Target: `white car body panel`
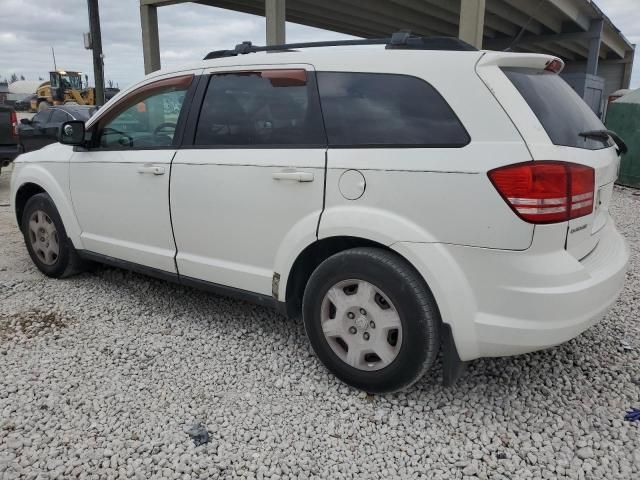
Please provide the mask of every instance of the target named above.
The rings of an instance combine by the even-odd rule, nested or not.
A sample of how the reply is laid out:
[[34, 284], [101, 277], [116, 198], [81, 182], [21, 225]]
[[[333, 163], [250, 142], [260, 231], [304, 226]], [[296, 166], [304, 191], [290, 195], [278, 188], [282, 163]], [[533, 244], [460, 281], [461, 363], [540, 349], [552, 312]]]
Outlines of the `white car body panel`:
[[[178, 252], [176, 260], [181, 275], [271, 296], [275, 259], [285, 238], [301, 221], [308, 229], [306, 238], [314, 238], [323, 203], [325, 149], [266, 149], [254, 150], [222, 149], [184, 149], [179, 151], [173, 163], [171, 187], [171, 210]], [[274, 179], [273, 175], [287, 169], [311, 173], [315, 176], [312, 182], [302, 182]]]
[[[80, 151], [73, 154], [70, 164], [70, 183], [75, 214], [82, 231], [81, 237], [84, 248], [89, 251], [168, 272], [176, 272], [174, 259], [175, 250], [169, 210], [168, 197], [171, 162], [175, 154], [175, 149], [123, 151]], [[164, 170], [164, 174], [159, 175], [138, 172], [146, 165], [152, 165]]]
[[[13, 203], [20, 186], [34, 182], [53, 197], [74, 247], [193, 279], [270, 297], [276, 273], [280, 278], [275, 300], [285, 301], [290, 273], [299, 255], [316, 241], [339, 237], [355, 237], [385, 245], [409, 261], [423, 277], [433, 293], [444, 322], [450, 325], [461, 360], [527, 352], [555, 345], [578, 335], [601, 317], [621, 289], [629, 252], [607, 212], [619, 163], [614, 148], [591, 151], [555, 146], [522, 96], [499, 68], [504, 65], [543, 68], [553, 56], [490, 52], [405, 51], [358, 47], [313, 49], [300, 52], [262, 53], [204, 61], [181, 70], [156, 72], [115, 97], [86, 123], [89, 128], [130, 92], [144, 84], [179, 75], [277, 68], [414, 75], [429, 82], [448, 102], [470, 135], [471, 143], [461, 148], [185, 148], [140, 151], [74, 152], [72, 147], [56, 145], [17, 158], [10, 191]], [[538, 160], [556, 160], [580, 163], [594, 167], [600, 200], [594, 214], [564, 223], [534, 226], [518, 218], [489, 182], [487, 172], [495, 167]], [[340, 177], [348, 170], [358, 170], [365, 179], [364, 193], [356, 200], [348, 200], [339, 187]], [[272, 177], [286, 168], [313, 174], [313, 182], [277, 180]], [[165, 169], [165, 175], [139, 174], [137, 168], [150, 163]]]

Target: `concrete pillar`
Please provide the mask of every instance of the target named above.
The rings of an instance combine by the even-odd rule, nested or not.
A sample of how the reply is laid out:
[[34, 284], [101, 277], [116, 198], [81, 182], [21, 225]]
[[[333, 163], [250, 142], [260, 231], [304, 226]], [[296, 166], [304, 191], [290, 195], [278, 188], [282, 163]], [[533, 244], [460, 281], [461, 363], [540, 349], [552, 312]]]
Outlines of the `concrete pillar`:
[[158, 30], [157, 9], [156, 5], [145, 5], [141, 4], [140, 7], [142, 34], [143, 52], [145, 75], [160, 69], [161, 65], [160, 61], [159, 38]]
[[633, 67], [634, 58], [635, 54], [635, 50], [626, 51], [624, 61], [625, 61], [624, 66], [624, 72], [623, 77], [622, 88], [629, 88], [630, 86], [631, 79]]
[[478, 48], [482, 48], [485, 11], [485, 0], [461, 0], [461, 4], [459, 24], [459, 38]]
[[286, 42], [285, 28], [286, 16], [286, 0], [265, 0], [266, 33], [266, 45], [280, 45]]
[[591, 21], [589, 32], [589, 49], [586, 74], [597, 75], [600, 52], [604, 20], [602, 19], [595, 19]]

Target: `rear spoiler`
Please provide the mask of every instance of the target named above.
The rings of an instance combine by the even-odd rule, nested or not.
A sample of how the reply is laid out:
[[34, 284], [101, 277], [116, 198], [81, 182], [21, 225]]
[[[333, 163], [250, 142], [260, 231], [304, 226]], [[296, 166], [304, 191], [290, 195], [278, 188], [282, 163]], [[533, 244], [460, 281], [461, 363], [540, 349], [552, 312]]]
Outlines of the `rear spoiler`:
[[476, 68], [481, 68], [487, 66], [507, 67], [516, 68], [526, 68], [550, 71], [556, 73], [560, 73], [564, 68], [565, 64], [563, 60], [555, 56], [549, 55], [526, 53], [500, 52], [490, 51], [486, 51], [477, 63]]

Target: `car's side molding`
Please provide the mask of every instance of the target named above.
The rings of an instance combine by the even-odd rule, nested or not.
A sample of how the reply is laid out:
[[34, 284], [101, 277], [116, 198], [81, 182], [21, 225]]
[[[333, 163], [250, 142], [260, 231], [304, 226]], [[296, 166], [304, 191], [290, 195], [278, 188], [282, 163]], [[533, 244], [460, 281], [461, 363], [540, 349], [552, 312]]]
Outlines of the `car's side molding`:
[[279, 302], [273, 297], [223, 285], [183, 276], [177, 274], [104, 255], [85, 250], [78, 250], [78, 254], [82, 259], [99, 263], [127, 270], [181, 285], [194, 288], [219, 295], [245, 301], [266, 307], [275, 309], [282, 313], [286, 311], [284, 302]]

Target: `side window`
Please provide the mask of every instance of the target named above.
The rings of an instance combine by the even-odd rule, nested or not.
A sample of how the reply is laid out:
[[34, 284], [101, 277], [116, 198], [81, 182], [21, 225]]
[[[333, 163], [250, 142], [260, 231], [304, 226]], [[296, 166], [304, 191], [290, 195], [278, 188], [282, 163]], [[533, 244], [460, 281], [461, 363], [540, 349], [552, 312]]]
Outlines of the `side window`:
[[256, 72], [243, 72], [213, 75], [207, 89], [200, 114], [194, 144], [199, 145], [222, 146], [229, 145], [288, 145], [305, 146], [326, 144], [316, 89], [312, 79], [305, 70], [268, 70]]
[[102, 148], [147, 148], [171, 146], [173, 141], [183, 103], [192, 77], [179, 78], [172, 84], [167, 85], [168, 81], [160, 81], [154, 89], [153, 85], [142, 87], [139, 92], [134, 92], [121, 101], [121, 105], [115, 107], [115, 113], [109, 114], [99, 122], [98, 131], [98, 145]]
[[41, 126], [47, 123], [48, 120], [51, 114], [51, 110], [47, 110], [40, 112], [36, 113], [32, 119], [32, 125], [36, 125]]
[[444, 99], [430, 84], [416, 77], [390, 74], [318, 72], [317, 76], [322, 108], [330, 146], [372, 146], [461, 147], [469, 143], [470, 137], [454, 112]]
[[53, 110], [51, 117], [49, 120], [49, 124], [50, 123], [60, 124], [67, 121], [71, 119], [68, 114], [60, 110]]

